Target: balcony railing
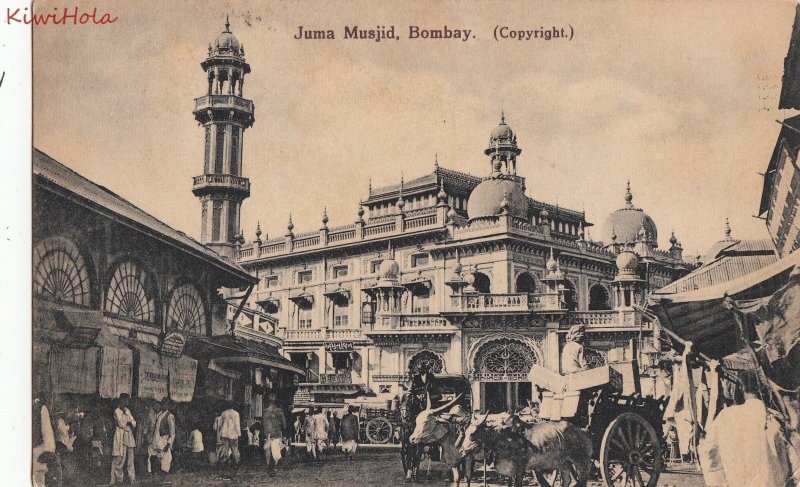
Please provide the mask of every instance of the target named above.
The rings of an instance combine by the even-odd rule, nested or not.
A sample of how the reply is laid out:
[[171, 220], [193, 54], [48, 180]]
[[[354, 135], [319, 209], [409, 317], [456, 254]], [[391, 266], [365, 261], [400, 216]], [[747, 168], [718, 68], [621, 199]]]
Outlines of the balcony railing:
[[534, 311], [560, 311], [566, 309], [557, 293], [544, 293], [538, 294], [517, 293], [513, 294], [469, 294], [458, 296], [451, 296], [449, 312], [462, 312], [519, 311], [523, 312]]
[[348, 329], [288, 329], [284, 330], [285, 341], [301, 341], [350, 340], [364, 340], [364, 335], [360, 329], [346, 328]]
[[405, 331], [441, 330], [452, 326], [447, 319], [438, 314], [380, 314], [376, 317], [376, 321], [372, 326], [372, 330], [377, 331], [393, 331], [391, 330]]
[[201, 110], [209, 108], [224, 108], [228, 109], [232, 108], [245, 110], [251, 113], [254, 111], [253, 101], [233, 95], [208, 95], [206, 96], [195, 99], [195, 110]]
[[641, 314], [632, 309], [624, 309], [622, 310], [584, 311], [574, 312], [571, 316], [570, 321], [575, 324], [583, 324], [588, 328], [619, 327], [638, 327], [642, 325]]
[[193, 178], [193, 190], [197, 190], [207, 188], [232, 188], [244, 191], [249, 194], [250, 190], [250, 181], [246, 178], [241, 177], [229, 174], [204, 174]]

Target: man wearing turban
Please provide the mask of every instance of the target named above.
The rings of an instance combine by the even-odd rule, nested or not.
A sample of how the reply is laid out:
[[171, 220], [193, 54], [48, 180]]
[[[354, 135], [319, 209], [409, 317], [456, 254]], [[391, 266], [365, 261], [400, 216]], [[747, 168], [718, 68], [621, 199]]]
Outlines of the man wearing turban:
[[585, 335], [585, 329], [584, 325], [573, 325], [569, 330], [567, 334], [567, 342], [562, 350], [561, 359], [561, 373], [566, 374], [580, 371], [587, 368], [587, 364], [584, 353], [584, 348], [583, 343]]

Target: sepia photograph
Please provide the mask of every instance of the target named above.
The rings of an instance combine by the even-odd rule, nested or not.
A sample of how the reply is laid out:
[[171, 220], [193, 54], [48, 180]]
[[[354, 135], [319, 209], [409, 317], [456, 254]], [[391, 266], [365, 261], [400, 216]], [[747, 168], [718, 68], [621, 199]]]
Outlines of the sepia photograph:
[[[20, 139], [30, 157], [28, 188], [31, 214], [16, 215], [31, 234], [15, 259], [30, 264], [22, 307], [31, 313], [17, 345], [24, 357], [6, 367], [30, 367], [29, 386], [12, 391], [26, 407], [21, 437], [32, 431], [31, 460], [16, 466], [35, 487], [120, 485], [241, 486], [391, 486], [778, 487], [800, 485], [800, 152], [800, 4], [789, 0], [714, 2], [450, 0], [419, 2], [354, 0], [6, 2], [4, 32], [29, 32], [32, 137]], [[23, 66], [1, 66], [0, 94], [21, 85]]]

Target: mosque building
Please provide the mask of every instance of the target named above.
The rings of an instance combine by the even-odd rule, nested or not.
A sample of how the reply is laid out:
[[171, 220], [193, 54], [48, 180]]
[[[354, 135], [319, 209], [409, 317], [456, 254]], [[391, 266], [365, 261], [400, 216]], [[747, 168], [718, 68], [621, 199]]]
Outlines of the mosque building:
[[695, 265], [683, 261], [681, 244], [672, 234], [668, 251], [659, 249], [657, 224], [635, 204], [629, 183], [622, 207], [610, 215], [603, 226], [603, 242], [591, 241], [585, 214], [526, 196], [527, 181], [518, 171], [522, 149], [504, 115], [491, 133], [485, 151], [487, 166], [485, 176], [475, 176], [433, 164], [432, 171], [417, 178], [369, 190], [368, 198], [357, 205], [353, 223], [330, 227], [327, 212], [300, 232], [290, 217], [284, 235], [268, 238], [256, 227], [254, 239], [246, 243], [238, 224], [241, 203], [250, 193], [250, 181], [243, 176], [242, 134], [254, 121], [253, 102], [242, 97], [243, 77], [250, 71], [241, 45], [227, 25], [203, 65], [208, 77], [208, 94], [196, 100], [195, 118], [203, 125], [205, 136], [204, 174], [195, 178], [193, 190], [202, 202], [202, 242], [234, 260], [259, 280], [247, 298], [254, 328], [263, 320], [276, 324], [284, 356], [305, 372], [293, 399], [296, 406], [332, 406], [364, 395], [390, 401], [413, 369], [428, 368], [438, 376], [461, 376], [472, 382], [471, 401], [475, 410], [500, 410], [527, 404], [533, 395], [529, 374], [534, 363], [560, 371], [559, 355], [568, 329], [575, 324], [585, 325], [590, 359], [596, 363], [638, 360], [643, 371], [657, 352], [653, 339], [653, 327], [636, 308], [651, 289], [659, 289], [691, 271]]

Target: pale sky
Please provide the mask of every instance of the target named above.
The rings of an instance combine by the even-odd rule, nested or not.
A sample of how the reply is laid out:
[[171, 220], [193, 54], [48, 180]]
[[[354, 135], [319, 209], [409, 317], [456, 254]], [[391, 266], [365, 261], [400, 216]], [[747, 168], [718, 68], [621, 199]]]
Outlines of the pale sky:
[[[780, 83], [794, 15], [794, 2], [491, 2], [487, 1], [379, 2], [218, 1], [133, 2], [127, 1], [70, 3], [120, 17], [107, 26], [42, 26], [34, 29], [34, 145], [85, 176], [119, 194], [169, 224], [198, 238], [201, 206], [191, 192], [191, 177], [203, 173], [203, 134], [192, 116], [193, 98], [205, 95], [206, 80], [200, 64], [230, 13], [231, 29], [243, 44], [252, 71], [244, 81], [245, 96], [256, 102], [255, 124], [244, 135], [244, 175], [252, 181], [252, 195], [243, 204], [242, 225], [247, 240], [252, 241], [257, 219], [270, 238], [284, 235], [289, 211], [299, 232], [318, 229], [325, 204], [333, 226], [354, 222], [359, 198], [365, 198], [370, 177], [375, 187], [430, 173], [437, 152], [440, 165], [482, 176], [489, 175], [483, 150], [503, 108], [522, 150], [517, 166], [534, 198], [585, 212], [597, 239], [607, 214], [623, 205], [624, 184], [629, 177], [636, 203], [656, 221], [662, 249], [674, 228], [687, 254], [702, 253], [723, 236], [724, 218], [729, 217], [735, 238], [768, 238], [763, 221], [756, 219], [764, 172], [780, 127], [774, 120], [795, 114], [777, 110]], [[573, 41], [495, 41], [491, 35], [498, 24], [517, 29], [573, 26]], [[402, 39], [377, 42], [342, 39], [345, 26], [394, 25]], [[472, 29], [476, 37], [468, 41], [407, 39], [408, 27]], [[336, 41], [293, 40], [298, 26], [335, 30]], [[64, 3], [36, 2], [41, 13]]]

